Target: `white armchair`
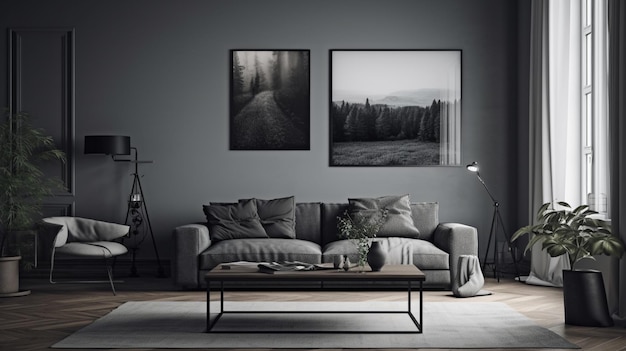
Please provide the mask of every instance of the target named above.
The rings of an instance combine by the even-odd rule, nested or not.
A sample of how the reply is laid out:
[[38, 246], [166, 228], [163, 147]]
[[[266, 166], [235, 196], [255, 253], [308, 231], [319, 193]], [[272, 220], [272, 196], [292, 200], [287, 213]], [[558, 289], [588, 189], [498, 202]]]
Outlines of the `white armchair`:
[[53, 274], [55, 258], [56, 255], [78, 256], [88, 258], [103, 258], [105, 264], [110, 284], [114, 294], [116, 294], [112, 276], [112, 270], [108, 259], [127, 253], [127, 248], [119, 242], [112, 241], [129, 233], [130, 226], [77, 217], [49, 217], [43, 219], [40, 225], [40, 237], [47, 245], [46, 247], [51, 248], [50, 275], [50, 282], [54, 284]]

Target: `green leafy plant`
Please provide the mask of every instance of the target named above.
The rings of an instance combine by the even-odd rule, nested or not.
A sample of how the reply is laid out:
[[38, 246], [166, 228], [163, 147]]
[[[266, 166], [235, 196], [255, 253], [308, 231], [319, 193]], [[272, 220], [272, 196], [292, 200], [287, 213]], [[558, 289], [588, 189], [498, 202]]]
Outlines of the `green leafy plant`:
[[23, 111], [12, 115], [7, 114], [6, 119], [0, 126], [0, 256], [20, 255], [18, 241], [14, 236], [17, 231], [28, 230], [32, 229], [36, 218], [40, 213], [42, 202], [46, 197], [53, 195], [53, 190], [64, 187], [59, 179], [47, 178], [41, 169], [42, 162], [49, 160], [59, 160], [65, 163], [65, 154], [55, 146], [52, 137], [45, 135], [43, 130], [32, 126], [29, 115]]
[[532, 234], [526, 247], [525, 252], [539, 242], [543, 243], [541, 248], [554, 258], [564, 254], [568, 255], [572, 270], [579, 261], [587, 258], [594, 259], [593, 255], [604, 255], [620, 257], [624, 254], [624, 244], [620, 239], [612, 234], [611, 226], [607, 221], [591, 217], [598, 213], [590, 210], [588, 205], [581, 205], [572, 210], [571, 206], [565, 202], [556, 202], [562, 209], [556, 209], [549, 201], [541, 206], [537, 214], [537, 224], [523, 227], [516, 231], [512, 237], [513, 241], [527, 234]]
[[364, 267], [367, 259], [367, 255], [369, 248], [369, 239], [375, 238], [380, 229], [386, 221], [388, 211], [385, 209], [378, 211], [370, 216], [357, 212], [351, 214], [348, 210], [344, 211], [343, 216], [337, 217], [339, 234], [341, 238], [353, 240], [357, 247], [358, 257], [358, 264], [360, 267]]

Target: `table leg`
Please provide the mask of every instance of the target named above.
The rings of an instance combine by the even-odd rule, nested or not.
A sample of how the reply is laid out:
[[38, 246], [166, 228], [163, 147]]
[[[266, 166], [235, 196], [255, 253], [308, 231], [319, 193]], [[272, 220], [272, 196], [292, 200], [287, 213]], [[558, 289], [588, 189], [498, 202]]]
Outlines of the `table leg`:
[[423, 332], [423, 283], [421, 280], [419, 283], [420, 305], [419, 316], [420, 328], [420, 332]]
[[220, 283], [220, 309], [215, 319], [211, 322], [210, 306], [211, 302], [210, 297], [210, 283], [208, 284], [207, 289], [207, 326], [206, 333], [211, 332], [212, 329], [224, 313], [224, 283], [222, 280]]
[[412, 293], [411, 285], [411, 281], [408, 281], [407, 295], [408, 307], [408, 314], [411, 319], [414, 323], [417, 329], [416, 333], [422, 333], [423, 331], [422, 323], [423, 313], [423, 295], [422, 283], [420, 280], [420, 287], [419, 291], [420, 295], [419, 318], [419, 321], [417, 320], [412, 312], [412, 301], [411, 297]]
[[411, 304], [411, 281], [408, 281], [408, 285], [407, 292], [408, 296], [407, 297], [408, 305], [408, 309], [409, 313], [412, 313]]
[[207, 313], [206, 320], [206, 331], [204, 332], [209, 332], [212, 327], [211, 323], [210, 306], [210, 294], [210, 282], [207, 282], [207, 291], [206, 306], [207, 304], [206, 311], [206, 315]]

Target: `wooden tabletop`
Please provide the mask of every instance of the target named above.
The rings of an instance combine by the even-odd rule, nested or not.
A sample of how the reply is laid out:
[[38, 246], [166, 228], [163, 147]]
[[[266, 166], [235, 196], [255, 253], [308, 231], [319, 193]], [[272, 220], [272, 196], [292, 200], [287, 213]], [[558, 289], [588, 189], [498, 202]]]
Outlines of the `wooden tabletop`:
[[365, 271], [361, 272], [359, 267], [351, 268], [348, 272], [341, 269], [328, 269], [305, 271], [294, 271], [274, 273], [267, 273], [259, 272], [257, 266], [231, 266], [227, 269], [223, 269], [222, 265], [219, 265], [204, 275], [206, 281], [266, 281], [279, 280], [302, 281], [413, 281], [425, 281], [425, 275], [415, 265], [386, 265], [378, 272], [372, 272], [368, 266], [365, 266]]

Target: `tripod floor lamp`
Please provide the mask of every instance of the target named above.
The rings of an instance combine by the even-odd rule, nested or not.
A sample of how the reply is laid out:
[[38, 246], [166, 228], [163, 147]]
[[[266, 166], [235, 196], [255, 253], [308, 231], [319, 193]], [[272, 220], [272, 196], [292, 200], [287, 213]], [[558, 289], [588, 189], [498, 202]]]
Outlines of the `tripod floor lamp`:
[[[474, 162], [466, 166], [467, 170], [475, 174], [480, 182], [484, 187], [493, 202], [493, 214], [491, 224], [490, 232], [487, 245], [487, 249], [482, 264], [483, 272], [488, 264], [493, 265], [494, 269], [494, 276], [499, 283], [501, 274], [500, 259], [497, 254], [498, 248], [498, 228], [501, 228], [505, 238], [508, 250], [512, 257], [516, 278], [520, 276], [515, 255], [513, 253], [510, 237], [507, 233], [499, 210], [499, 202], [495, 199], [480, 175], [479, 170], [479, 166], [477, 162]], [[493, 239], [494, 245], [492, 261], [488, 261], [491, 245]]]
[[[130, 146], [130, 136], [106, 135], [95, 135], [93, 136], [85, 136], [85, 154], [103, 154], [110, 155], [115, 162], [129, 162], [134, 164], [133, 183], [129, 197], [125, 223], [127, 225], [131, 217], [131, 231], [128, 236], [138, 239], [134, 246], [129, 248], [132, 254], [131, 271], [130, 276], [138, 276], [136, 266], [136, 251], [149, 232], [153, 246], [158, 266], [158, 277], [166, 277], [161, 263], [148, 212], [143, 190], [140, 182], [141, 178], [138, 169], [139, 164], [144, 163], [151, 163], [154, 161], [142, 161], [138, 159], [138, 149]], [[134, 151], [134, 158], [130, 159], [121, 159], [116, 156], [123, 155], [131, 155], [131, 151]], [[147, 226], [142, 226], [145, 219]]]

